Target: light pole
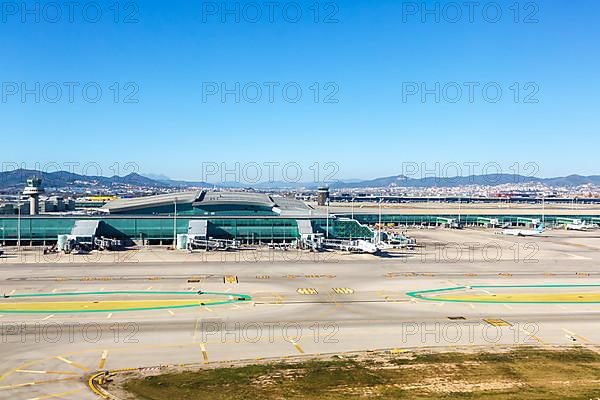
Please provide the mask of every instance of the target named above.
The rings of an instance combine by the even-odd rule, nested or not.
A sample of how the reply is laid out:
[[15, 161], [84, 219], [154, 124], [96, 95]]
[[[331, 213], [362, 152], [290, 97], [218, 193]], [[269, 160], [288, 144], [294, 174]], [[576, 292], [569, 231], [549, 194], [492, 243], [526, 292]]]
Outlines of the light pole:
[[177, 245], [176, 237], [177, 227], [177, 201], [175, 198], [174, 203], [174, 214], [173, 233], [174, 240], [173, 243], [173, 248], [175, 249]]
[[17, 202], [18, 212], [17, 234], [17, 250], [20, 251], [21, 241], [21, 202]]
[[383, 198], [381, 198], [379, 202], [379, 215], [378, 232], [378, 236], [377, 243], [381, 242], [381, 234], [382, 216], [382, 206]]
[[327, 199], [326, 202], [326, 237], [328, 240], [329, 236], [329, 199]]

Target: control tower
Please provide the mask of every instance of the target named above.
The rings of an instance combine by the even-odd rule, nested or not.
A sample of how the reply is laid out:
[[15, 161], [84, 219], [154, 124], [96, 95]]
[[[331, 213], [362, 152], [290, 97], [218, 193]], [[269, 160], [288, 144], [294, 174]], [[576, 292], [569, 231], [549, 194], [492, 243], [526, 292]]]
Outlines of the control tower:
[[39, 208], [39, 195], [45, 191], [42, 187], [42, 179], [40, 178], [34, 177], [27, 180], [27, 185], [23, 191], [23, 195], [29, 196], [30, 206], [30, 215], [37, 215]]
[[327, 187], [319, 187], [317, 191], [317, 204], [320, 206], [324, 206], [327, 202], [329, 198], [330, 193], [329, 192], [329, 188]]

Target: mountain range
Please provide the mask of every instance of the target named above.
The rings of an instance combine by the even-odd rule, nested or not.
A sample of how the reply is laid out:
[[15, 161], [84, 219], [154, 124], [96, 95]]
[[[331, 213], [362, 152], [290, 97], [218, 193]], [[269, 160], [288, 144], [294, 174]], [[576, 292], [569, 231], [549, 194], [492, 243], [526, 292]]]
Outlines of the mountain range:
[[[214, 184], [201, 181], [190, 181], [174, 180], [162, 175], [145, 176], [134, 172], [124, 176], [88, 176], [64, 171], [50, 172], [42, 172], [34, 170], [17, 169], [10, 171], [0, 172], [0, 190], [23, 188], [27, 178], [34, 176], [41, 177], [45, 187], [63, 188], [67, 187], [98, 186], [108, 187], [122, 185], [155, 188], [178, 188], [201, 187], [245, 188], [252, 187], [258, 189], [298, 189], [302, 188], [313, 189], [323, 185], [323, 183], [310, 183], [304, 182], [294, 183], [279, 181], [250, 184], [235, 182], [228, 182], [220, 184]], [[521, 175], [507, 174], [479, 175], [453, 177], [436, 177], [412, 178], [401, 175], [390, 176], [367, 180], [341, 180], [327, 183], [330, 188], [339, 189], [346, 188], [350, 189], [371, 188], [408, 187], [414, 188], [421, 187], [451, 187], [471, 185], [492, 186], [506, 184], [529, 183], [538, 183], [556, 187], [574, 187], [588, 184], [600, 186], [600, 175], [585, 176], [573, 175], [562, 177], [547, 178], [529, 177]]]

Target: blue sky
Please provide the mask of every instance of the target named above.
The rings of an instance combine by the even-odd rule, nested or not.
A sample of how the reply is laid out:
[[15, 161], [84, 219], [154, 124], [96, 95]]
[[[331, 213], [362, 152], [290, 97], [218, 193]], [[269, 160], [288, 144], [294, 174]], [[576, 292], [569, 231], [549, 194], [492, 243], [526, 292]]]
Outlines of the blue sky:
[[[264, 2], [139, 1], [118, 3], [118, 16], [111, 1], [79, 4], [70, 23], [69, 9], [62, 7], [60, 18], [47, 2], [16, 2], [18, 10], [3, 5], [0, 23], [2, 94], [0, 105], [3, 168], [16, 163], [29, 167], [73, 163], [101, 165], [103, 175], [111, 175], [117, 163], [123, 173], [132, 162], [138, 172], [160, 173], [178, 179], [206, 179], [206, 163], [233, 170], [255, 163], [277, 162], [276, 175], [289, 162], [301, 165], [304, 181], [313, 180], [315, 162], [322, 173], [332, 172], [335, 178], [368, 178], [402, 173], [405, 163], [418, 163], [428, 170], [457, 171], [443, 166], [468, 163], [479, 162], [474, 172], [483, 172], [483, 166], [495, 162], [506, 172], [516, 163], [536, 162], [539, 176], [600, 173], [594, 163], [599, 147], [600, 39], [600, 1], [549, 0], [518, 3], [518, 16], [513, 1], [483, 2], [472, 11], [460, 5], [461, 17], [449, 1], [405, 2], [397, 0], [319, 2], [279, 2], [271, 17]], [[32, 9], [40, 3], [39, 23], [35, 14], [23, 14], [23, 3]], [[232, 92], [221, 99], [222, 84], [233, 92], [239, 82], [239, 103]], [[234, 13], [221, 14], [223, 5], [233, 11], [239, 4], [239, 23]], [[327, 162], [335, 163], [335, 171], [323, 168]], [[502, 15], [497, 17], [495, 4], [499, 4]], [[432, 90], [422, 99], [421, 89]], [[97, 87], [103, 91], [94, 103]], [[303, 15], [294, 23], [298, 9]], [[500, 87], [503, 96], [493, 94]]]

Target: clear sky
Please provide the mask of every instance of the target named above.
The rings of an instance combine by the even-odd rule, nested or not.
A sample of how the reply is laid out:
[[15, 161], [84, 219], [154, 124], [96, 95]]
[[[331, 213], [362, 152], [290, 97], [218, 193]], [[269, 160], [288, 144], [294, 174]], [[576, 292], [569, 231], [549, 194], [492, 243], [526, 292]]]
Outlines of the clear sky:
[[[1, 160], [5, 169], [14, 162], [32, 168], [36, 164], [99, 163], [104, 175], [111, 175], [117, 162], [122, 173], [131, 162], [139, 172], [163, 174], [177, 179], [203, 179], [207, 162], [235, 170], [235, 163], [299, 163], [306, 181], [313, 179], [310, 166], [317, 162], [321, 171], [333, 173], [335, 178], [368, 178], [403, 173], [404, 163], [424, 163], [428, 170], [451, 163], [499, 163], [506, 173], [514, 163], [536, 162], [539, 176], [600, 173], [596, 162], [600, 145], [600, 78], [600, 2], [593, 0], [540, 0], [536, 2], [481, 1], [471, 9], [465, 2], [391, 0], [319, 2], [221, 2], [146, 0], [116, 3], [109, 1], [85, 2], [73, 8], [50, 2], [2, 2], [0, 32], [2, 97], [0, 102]], [[328, 162], [336, 163], [335, 170], [323, 168]]]

